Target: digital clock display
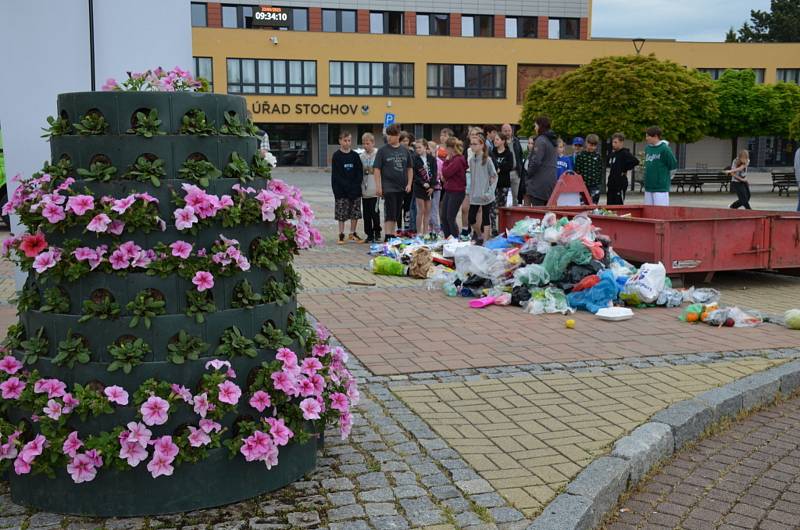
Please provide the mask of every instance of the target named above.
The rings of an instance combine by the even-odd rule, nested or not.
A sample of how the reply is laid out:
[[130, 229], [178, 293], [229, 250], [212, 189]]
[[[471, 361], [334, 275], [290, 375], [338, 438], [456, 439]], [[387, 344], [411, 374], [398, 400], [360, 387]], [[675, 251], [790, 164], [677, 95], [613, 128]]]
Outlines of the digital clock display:
[[268, 27], [291, 27], [291, 18], [292, 13], [290, 9], [278, 7], [260, 6], [254, 11], [252, 22], [253, 26]]

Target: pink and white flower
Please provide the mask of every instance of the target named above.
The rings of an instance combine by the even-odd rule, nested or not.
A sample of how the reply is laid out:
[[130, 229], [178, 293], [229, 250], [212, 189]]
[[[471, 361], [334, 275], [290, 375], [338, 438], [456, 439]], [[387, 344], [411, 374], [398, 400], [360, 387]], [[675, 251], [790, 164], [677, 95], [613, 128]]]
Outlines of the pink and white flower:
[[10, 377], [9, 379], [0, 384], [0, 391], [3, 399], [19, 399], [26, 386], [26, 383], [17, 377]]
[[323, 367], [322, 363], [317, 359], [313, 357], [308, 357], [303, 360], [301, 367], [301, 372], [309, 376], [314, 375], [317, 371], [322, 369]]
[[102, 233], [106, 232], [111, 221], [108, 215], [101, 213], [92, 218], [92, 219], [87, 226], [87, 230], [98, 233]]
[[107, 398], [109, 402], [124, 406], [128, 405], [129, 399], [129, 394], [122, 387], [115, 385], [104, 388], [104, 393]]
[[51, 249], [41, 253], [34, 259], [33, 268], [40, 274], [57, 265], [60, 260], [61, 256], [60, 250]]
[[257, 410], [259, 412], [263, 412], [267, 407], [271, 406], [271, 400], [269, 394], [262, 390], [257, 390], [251, 397], [249, 401], [250, 406]]
[[52, 202], [47, 202], [49, 203], [45, 204], [42, 210], [42, 216], [46, 218], [50, 224], [55, 224], [66, 218], [64, 210], [61, 206]]
[[222, 428], [220, 424], [212, 420], [208, 419], [201, 419], [199, 422], [200, 429], [207, 433], [216, 432], [220, 432]]
[[157, 396], [152, 396], [142, 404], [140, 411], [144, 423], [149, 426], [158, 425], [163, 425], [168, 420], [169, 404], [167, 401]]
[[181, 209], [177, 209], [174, 211], [175, 225], [178, 230], [184, 230], [192, 227], [199, 220], [195, 214], [195, 209], [188, 205]]
[[17, 373], [24, 365], [19, 361], [12, 355], [5, 355], [0, 362], [0, 370], [8, 374], [13, 375]]
[[52, 378], [47, 379], [39, 379], [34, 384], [34, 393], [47, 393], [49, 399], [63, 397], [66, 392], [66, 384], [58, 379]]
[[304, 419], [309, 420], [315, 420], [320, 418], [320, 414], [322, 410], [321, 404], [314, 398], [306, 398], [300, 402], [300, 407], [303, 412]]
[[349, 399], [344, 393], [336, 392], [330, 395], [331, 409], [337, 410], [341, 412], [348, 412], [350, 408]]
[[201, 447], [206, 445], [211, 442], [211, 438], [204, 430], [189, 426], [188, 428], [190, 432], [188, 438], [189, 442], [192, 447]]
[[107, 232], [111, 234], [118, 236], [122, 234], [124, 230], [125, 226], [124, 222], [120, 220], [113, 220], [108, 226]]
[[186, 259], [190, 256], [193, 246], [189, 243], [179, 240], [180, 241], [173, 242], [170, 246], [172, 256], [181, 258], [182, 259]]
[[134, 441], [130, 441], [130, 437], [124, 441], [122, 436], [126, 435], [127, 431], [123, 431], [120, 436], [120, 447], [119, 457], [126, 460], [131, 467], [135, 467], [140, 463], [148, 458], [149, 454], [146, 447]]
[[270, 426], [270, 433], [276, 445], [283, 446], [287, 444], [290, 439], [294, 436], [293, 432], [286, 426], [283, 419], [278, 419], [271, 417], [266, 419], [267, 422]]
[[139, 422], [130, 422], [126, 425], [129, 434], [127, 437], [127, 441], [138, 444], [144, 447], [148, 445], [151, 439], [152, 433], [145, 425]]
[[72, 431], [67, 437], [64, 442], [62, 446], [62, 452], [66, 455], [72, 458], [76, 456], [79, 449], [83, 446], [83, 442], [79, 439], [77, 431]]
[[192, 279], [192, 283], [196, 286], [198, 291], [201, 292], [205, 291], [214, 287], [214, 277], [210, 272], [206, 271], [197, 271]]
[[237, 404], [241, 395], [241, 390], [238, 385], [230, 381], [225, 381], [222, 383], [218, 384], [219, 393], [218, 398], [220, 402], [235, 405]]
[[114, 200], [111, 209], [113, 211], [120, 214], [123, 214], [132, 206], [136, 199], [134, 195], [130, 195], [124, 198]]
[[62, 413], [62, 404], [58, 402], [54, 399], [49, 399], [46, 405], [43, 409], [43, 411], [47, 416], [53, 420], [57, 420], [61, 417]]
[[66, 210], [71, 212], [78, 216], [82, 216], [88, 211], [94, 209], [95, 205], [93, 196], [87, 195], [76, 195], [68, 198], [66, 205]]
[[204, 392], [194, 397], [194, 403], [193, 408], [194, 412], [198, 414], [201, 418], [205, 418], [208, 412], [214, 410], [214, 405], [209, 401], [207, 393]]
[[67, 466], [67, 470], [74, 482], [76, 483], [91, 482], [96, 476], [96, 468], [91, 458], [85, 454], [77, 454]]
[[159, 454], [154, 454], [150, 462], [148, 463], [147, 468], [150, 472], [153, 478], [156, 478], [160, 476], [171, 476], [175, 470], [172, 465], [173, 459], [170, 459], [163, 455]]
[[172, 440], [172, 436], [166, 435], [157, 439], [153, 442], [151, 442], [154, 448], [154, 454], [160, 454], [172, 460], [176, 457], [179, 451], [178, 447]]

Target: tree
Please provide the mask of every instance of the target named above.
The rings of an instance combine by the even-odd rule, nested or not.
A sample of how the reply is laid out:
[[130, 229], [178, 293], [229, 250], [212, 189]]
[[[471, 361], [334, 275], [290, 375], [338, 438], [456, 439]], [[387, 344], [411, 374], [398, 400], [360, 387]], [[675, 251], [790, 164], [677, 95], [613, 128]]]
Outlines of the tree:
[[776, 106], [771, 87], [763, 85], [757, 85], [755, 79], [755, 73], [749, 69], [743, 70], [726, 70], [714, 85], [714, 92], [719, 108], [719, 117], [714, 122], [709, 131], [710, 135], [718, 138], [731, 140], [732, 158], [736, 158], [738, 147], [738, 138], [744, 136], [755, 136], [769, 132], [768, 118]]
[[765, 123], [763, 129], [765, 134], [772, 136], [777, 136], [785, 138], [791, 138], [790, 132], [792, 119], [800, 112], [800, 86], [793, 83], [787, 83], [781, 82], [774, 85], [768, 85], [766, 89], [770, 91], [768, 102], [768, 109], [765, 118]]
[[710, 77], [672, 62], [642, 55], [638, 56], [616, 56], [595, 59], [590, 63], [551, 81], [541, 81], [533, 84], [527, 91], [520, 123], [524, 132], [530, 133], [533, 128], [533, 117], [543, 113], [551, 118], [554, 130], [566, 136], [574, 136], [595, 133], [606, 139], [618, 131], [635, 140], [643, 138], [645, 128], [659, 124], [668, 140], [679, 142], [694, 142], [703, 137], [718, 111]]
[[725, 39], [725, 43], [730, 43], [737, 42], [737, 35], [736, 30], [732, 27], [731, 26], [726, 34]]
[[800, 0], [771, 0], [770, 11], [751, 10], [751, 20], [743, 24], [739, 30], [737, 41], [742, 42], [800, 42]]
[[800, 110], [795, 115], [793, 119], [791, 120], [789, 134], [789, 138], [795, 140], [800, 141]]

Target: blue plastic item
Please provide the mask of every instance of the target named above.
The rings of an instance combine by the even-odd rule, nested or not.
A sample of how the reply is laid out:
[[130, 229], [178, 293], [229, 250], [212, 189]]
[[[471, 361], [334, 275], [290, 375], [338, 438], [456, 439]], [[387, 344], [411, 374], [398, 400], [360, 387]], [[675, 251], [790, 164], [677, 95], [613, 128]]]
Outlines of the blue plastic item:
[[610, 271], [606, 270], [599, 273], [600, 282], [591, 288], [586, 290], [571, 293], [567, 295], [567, 300], [571, 308], [586, 310], [594, 314], [601, 308], [608, 307], [610, 303], [617, 299], [620, 291], [619, 287], [613, 273]]
[[489, 240], [484, 243], [483, 247], [493, 250], [500, 250], [507, 249], [513, 246], [505, 237], [499, 236]]

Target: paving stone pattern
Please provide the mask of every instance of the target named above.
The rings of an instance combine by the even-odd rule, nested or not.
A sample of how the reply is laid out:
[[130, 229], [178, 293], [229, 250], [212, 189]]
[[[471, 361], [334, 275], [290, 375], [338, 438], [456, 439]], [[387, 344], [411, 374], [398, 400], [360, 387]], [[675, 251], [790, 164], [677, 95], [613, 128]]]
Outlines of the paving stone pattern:
[[734, 361], [637, 369], [633, 368], [612, 372], [566, 372], [453, 383], [438, 383], [394, 388], [394, 393], [430, 425], [458, 454], [452, 462], [465, 461], [516, 507], [529, 516], [535, 515], [582, 469], [596, 457], [606, 453], [615, 440], [670, 404], [777, 364], [779, 360], [760, 358], [746, 358]]
[[708, 438], [681, 452], [670, 462], [637, 489], [616, 513], [616, 519], [607, 525], [607, 530], [631, 530], [641, 528], [703, 530], [714, 528], [727, 530], [740, 529], [787, 530], [798, 528], [800, 521], [800, 396], [754, 414], [723, 432]]

